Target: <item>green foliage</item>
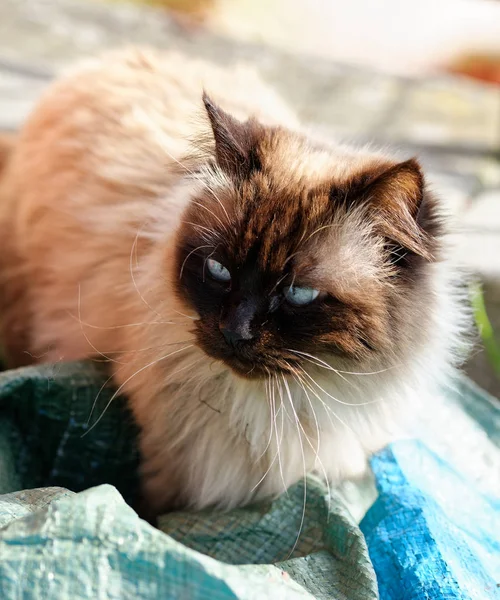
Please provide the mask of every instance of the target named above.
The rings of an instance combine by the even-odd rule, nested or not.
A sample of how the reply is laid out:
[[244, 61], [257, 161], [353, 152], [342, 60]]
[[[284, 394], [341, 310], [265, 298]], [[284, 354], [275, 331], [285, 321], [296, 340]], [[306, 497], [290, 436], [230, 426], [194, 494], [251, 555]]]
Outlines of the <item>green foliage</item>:
[[493, 368], [496, 374], [500, 377], [500, 347], [494, 334], [493, 328], [488, 316], [484, 300], [484, 295], [482, 287], [479, 283], [471, 284], [471, 301], [474, 313], [476, 324], [487, 354], [489, 361]]

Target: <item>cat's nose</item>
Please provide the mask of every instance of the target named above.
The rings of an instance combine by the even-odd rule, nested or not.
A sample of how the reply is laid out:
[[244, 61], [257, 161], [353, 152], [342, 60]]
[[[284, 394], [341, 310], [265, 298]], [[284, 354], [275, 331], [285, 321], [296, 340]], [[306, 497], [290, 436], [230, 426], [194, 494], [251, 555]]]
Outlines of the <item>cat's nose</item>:
[[224, 312], [225, 313], [221, 319], [219, 324], [219, 328], [228, 344], [234, 347], [239, 344], [251, 341], [254, 337], [254, 328], [252, 324], [256, 314], [257, 306], [255, 302], [250, 298], [240, 298], [231, 302]]
[[252, 340], [254, 337], [246, 324], [241, 325], [234, 328], [228, 327], [221, 324], [220, 329], [226, 341], [230, 346], [235, 347], [241, 343]]

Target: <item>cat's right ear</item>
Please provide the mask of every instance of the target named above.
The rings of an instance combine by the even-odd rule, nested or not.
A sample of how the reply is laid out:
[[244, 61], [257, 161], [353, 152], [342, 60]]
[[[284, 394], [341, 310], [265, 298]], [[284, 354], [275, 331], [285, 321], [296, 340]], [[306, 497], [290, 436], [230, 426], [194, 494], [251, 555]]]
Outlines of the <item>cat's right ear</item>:
[[253, 120], [242, 122], [226, 112], [213, 102], [206, 92], [203, 92], [203, 102], [208, 115], [214, 136], [216, 160], [221, 169], [230, 176], [239, 179], [247, 178], [251, 171], [260, 169], [260, 163], [256, 149], [256, 135], [259, 125]]

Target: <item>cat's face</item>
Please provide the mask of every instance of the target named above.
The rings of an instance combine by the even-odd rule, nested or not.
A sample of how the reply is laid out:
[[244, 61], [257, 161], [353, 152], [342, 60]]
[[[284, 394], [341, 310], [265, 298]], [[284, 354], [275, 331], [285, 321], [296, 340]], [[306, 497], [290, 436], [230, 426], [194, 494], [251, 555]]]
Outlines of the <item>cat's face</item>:
[[433, 201], [425, 195], [419, 166], [414, 160], [398, 164], [384, 159], [344, 153], [311, 146], [305, 139], [284, 130], [266, 128], [253, 121], [241, 124], [205, 99], [214, 134], [216, 155], [201, 175], [206, 183], [187, 209], [177, 240], [177, 289], [182, 300], [199, 315], [195, 332], [199, 344], [209, 356], [223, 361], [240, 376], [255, 377], [293, 370], [295, 366], [326, 355], [352, 361], [364, 361], [376, 355], [397, 353], [412, 329], [423, 329], [429, 296], [425, 272], [437, 249], [440, 232]]

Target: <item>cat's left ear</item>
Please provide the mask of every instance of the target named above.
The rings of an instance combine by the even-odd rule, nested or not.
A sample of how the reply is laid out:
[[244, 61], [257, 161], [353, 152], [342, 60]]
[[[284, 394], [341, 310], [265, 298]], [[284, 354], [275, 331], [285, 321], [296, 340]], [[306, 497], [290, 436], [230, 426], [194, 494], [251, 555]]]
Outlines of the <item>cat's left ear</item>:
[[380, 173], [365, 187], [363, 195], [368, 206], [376, 220], [383, 235], [398, 245], [429, 261], [433, 260], [433, 252], [436, 245], [436, 238], [440, 231], [440, 222], [435, 201], [426, 191], [424, 176], [420, 165], [416, 159], [411, 159], [391, 166]]
[[215, 142], [215, 150], [217, 163], [228, 175], [240, 179], [247, 177], [252, 170], [257, 170], [261, 167], [256, 150], [258, 132], [260, 127], [256, 121], [252, 119], [245, 122], [241, 122], [215, 104], [205, 91], [203, 97], [203, 102], [211, 124]]

